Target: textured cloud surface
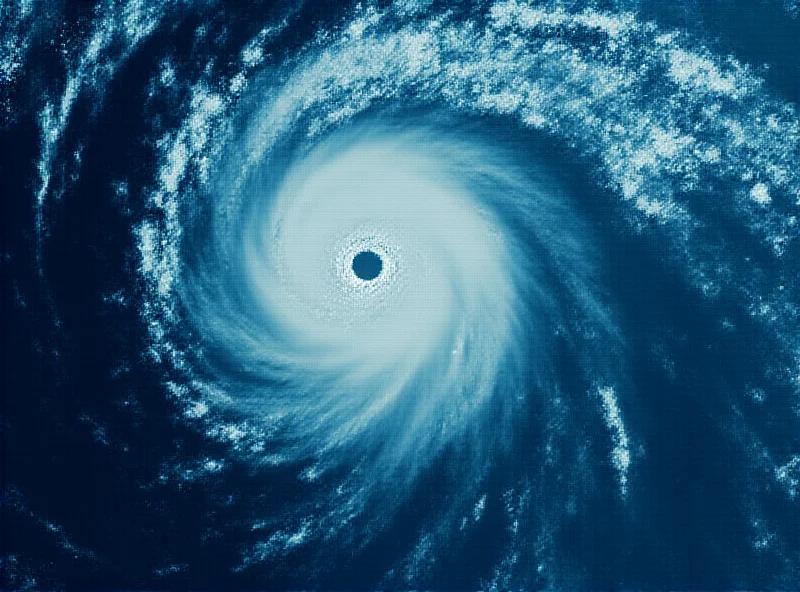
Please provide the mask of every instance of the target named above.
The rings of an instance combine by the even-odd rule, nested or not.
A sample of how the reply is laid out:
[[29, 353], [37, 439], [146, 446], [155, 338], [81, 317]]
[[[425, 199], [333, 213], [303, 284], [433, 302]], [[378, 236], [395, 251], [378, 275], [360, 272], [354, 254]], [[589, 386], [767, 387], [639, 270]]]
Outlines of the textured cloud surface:
[[[800, 569], [800, 369], [800, 115], [788, 83], [722, 37], [741, 15], [726, 11], [709, 35], [635, 2], [479, 2], [457, 7], [408, 0], [337, 7], [124, 2], [71, 9], [52, 19], [49, 3], [21, 3], [1, 9], [2, 134], [20, 147], [10, 165], [14, 231], [4, 254], [15, 335], [33, 335], [33, 347], [7, 356], [24, 371], [9, 384], [6, 418], [9, 459], [7, 504], [17, 532], [36, 533], [47, 545], [12, 536], [4, 562], [11, 585], [378, 588], [793, 587]], [[776, 2], [755, 7], [782, 32], [800, 31], [796, 5]], [[381, 264], [366, 276], [355, 261], [366, 252]], [[47, 491], [64, 479], [73, 484], [59, 502]]]

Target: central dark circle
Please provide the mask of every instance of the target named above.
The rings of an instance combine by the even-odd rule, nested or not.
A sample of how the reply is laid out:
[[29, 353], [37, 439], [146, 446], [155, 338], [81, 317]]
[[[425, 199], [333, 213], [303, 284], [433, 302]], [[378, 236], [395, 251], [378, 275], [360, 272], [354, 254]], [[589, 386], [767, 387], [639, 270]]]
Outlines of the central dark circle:
[[383, 265], [380, 256], [369, 250], [358, 253], [354, 258], [352, 264], [353, 271], [358, 278], [367, 281], [373, 280], [380, 275]]

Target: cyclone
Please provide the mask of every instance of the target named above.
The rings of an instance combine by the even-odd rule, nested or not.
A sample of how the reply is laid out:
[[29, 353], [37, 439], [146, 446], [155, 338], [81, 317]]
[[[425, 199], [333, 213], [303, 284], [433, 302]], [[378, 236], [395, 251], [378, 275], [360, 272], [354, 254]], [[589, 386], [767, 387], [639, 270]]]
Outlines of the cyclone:
[[[404, 420], [388, 417], [381, 421], [401, 421], [406, 427], [394, 442], [380, 433], [381, 447], [390, 448], [389, 454], [402, 456], [404, 448], [446, 428], [448, 411], [478, 407], [493, 389], [513, 338], [513, 273], [496, 223], [483, 217], [474, 198], [451, 181], [439, 177], [446, 164], [425, 156], [420, 137], [399, 139], [395, 133], [390, 142], [358, 140], [357, 147], [329, 146], [299, 163], [271, 201], [260, 196], [260, 185], [247, 190], [248, 197], [257, 201], [248, 211], [242, 234], [222, 252], [240, 253], [242, 267], [231, 265], [226, 280], [200, 281], [190, 289], [201, 292], [189, 305], [199, 321], [224, 334], [214, 335], [226, 352], [253, 368], [263, 364], [264, 374], [292, 381], [293, 376], [304, 375], [310, 383], [323, 382], [327, 387], [300, 385], [296, 394], [282, 387], [276, 395], [282, 403], [272, 411], [311, 416], [301, 424], [304, 439], [321, 425], [330, 424], [321, 440], [325, 448], [356, 437], [388, 409], [401, 407]], [[372, 254], [381, 270], [357, 274], [357, 262]], [[246, 391], [245, 403], [257, 408], [270, 394]], [[241, 283], [242, 299], [225, 306], [227, 289]], [[242, 330], [253, 347], [241, 350]], [[232, 324], [234, 335], [224, 335]]]
[[787, 56], [751, 47], [732, 33], [746, 14], [796, 51], [800, 18], [793, 2], [741, 2], [736, 15], [717, 2], [691, 9], [708, 19], [696, 25], [648, 2], [477, 1], [455, 6], [420, 0], [350, 4], [112, 2], [78, 9], [28, 1], [2, 8], [3, 138], [20, 147], [8, 160], [8, 237], [4, 242], [4, 302], [10, 302], [3, 365], [21, 369], [4, 383], [3, 431], [8, 457], [3, 507], [11, 518], [3, 559], [8, 587], [124, 587], [533, 589], [550, 588], [793, 588], [800, 564], [800, 337], [800, 115], [794, 86], [800, 72]]

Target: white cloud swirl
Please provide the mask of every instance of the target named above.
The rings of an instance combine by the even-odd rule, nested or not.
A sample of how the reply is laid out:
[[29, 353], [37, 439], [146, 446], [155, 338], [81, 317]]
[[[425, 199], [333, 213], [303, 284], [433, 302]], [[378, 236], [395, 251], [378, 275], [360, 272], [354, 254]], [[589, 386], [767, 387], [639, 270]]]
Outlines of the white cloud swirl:
[[[769, 336], [759, 383], [800, 393], [796, 257], [791, 241], [798, 236], [800, 125], [796, 106], [772, 98], [758, 72], [732, 57], [718, 55], [685, 34], [643, 20], [635, 13], [504, 0], [477, 4], [473, 12], [436, 11], [423, 1], [357, 8], [340, 25], [285, 57], [270, 54], [294, 15], [264, 28], [239, 48], [232, 73], [214, 74], [213, 63], [187, 82], [167, 57], [149, 87], [151, 101], [183, 84], [187, 95], [180, 123], [155, 140], [158, 163], [146, 214], [135, 226], [140, 275], [145, 286], [141, 312], [151, 335], [149, 355], [162, 365], [169, 394], [184, 407], [184, 420], [229, 446], [230, 454], [264, 470], [293, 470], [306, 490], [270, 516], [269, 535], [242, 553], [242, 569], [340, 536], [365, 546], [394, 515], [427, 469], [453, 450], [460, 460], [452, 506], [433, 514], [426, 531], [386, 579], [415, 583], [439, 547], [481, 520], [493, 503], [481, 481], [515, 443], [536, 431], [544, 474], [563, 485], [565, 511], [527, 473], [501, 494], [510, 544], [491, 581], [501, 586], [517, 570], [550, 575], [557, 560], [553, 538], [561, 519], [588, 497], [603, 466], [588, 443], [584, 405], [606, 421], [604, 454], [622, 504], [636, 504], [637, 464], [646, 453], [645, 439], [629, 408], [646, 396], [631, 390], [626, 336], [606, 272], [610, 267], [586, 213], [598, 202], [612, 214], [623, 236], [650, 235], [665, 268], [675, 269], [698, 300], [734, 309]], [[99, 95], [112, 76], [96, 64], [119, 36], [131, 51], [112, 54], [120, 62], [157, 30], [160, 17], [136, 9], [133, 27], [103, 25], [70, 76], [61, 102], [50, 101], [41, 111], [42, 145], [36, 201], [41, 231], [60, 142], [84, 85], [94, 84]], [[590, 170], [585, 193], [575, 195], [541, 152], [515, 149], [490, 132], [512, 128], [530, 144], [551, 142]], [[752, 463], [790, 501], [797, 499], [797, 452], [786, 448]], [[766, 435], [743, 420], [739, 401], [719, 421], [741, 450], [769, 450]], [[776, 544], [762, 509], [743, 503], [760, 553]], [[374, 281], [356, 278], [351, 261], [363, 249], [380, 254], [384, 268]], [[722, 331], [737, 331], [735, 323], [726, 317], [713, 320]], [[570, 371], [558, 366], [557, 347], [567, 350]], [[530, 547], [536, 556], [521, 569], [520, 551]], [[669, 375], [676, 365], [666, 354], [661, 362]], [[358, 535], [348, 530], [356, 519], [364, 519]]]

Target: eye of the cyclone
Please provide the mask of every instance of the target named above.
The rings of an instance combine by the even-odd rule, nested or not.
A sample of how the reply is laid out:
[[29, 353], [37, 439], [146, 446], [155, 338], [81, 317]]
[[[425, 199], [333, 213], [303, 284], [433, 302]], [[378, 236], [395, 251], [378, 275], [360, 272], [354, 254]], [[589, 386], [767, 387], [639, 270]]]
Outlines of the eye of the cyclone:
[[352, 266], [354, 274], [360, 279], [366, 281], [370, 281], [378, 277], [382, 271], [383, 265], [381, 257], [373, 251], [367, 250], [358, 253], [353, 259]]

